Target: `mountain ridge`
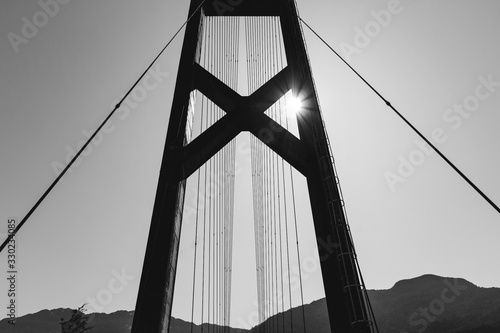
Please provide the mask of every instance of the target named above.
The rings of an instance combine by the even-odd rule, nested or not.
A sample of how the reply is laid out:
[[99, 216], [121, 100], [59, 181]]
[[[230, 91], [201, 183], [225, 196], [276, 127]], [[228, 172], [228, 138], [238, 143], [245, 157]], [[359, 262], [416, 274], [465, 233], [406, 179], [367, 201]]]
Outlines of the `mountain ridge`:
[[[381, 333], [411, 333], [415, 332], [438, 333], [500, 333], [500, 288], [482, 288], [462, 278], [442, 277], [430, 273], [417, 277], [398, 281], [389, 289], [367, 290]], [[250, 329], [230, 328], [230, 333], [257, 333], [259, 326], [286, 327], [279, 332], [290, 332], [293, 324], [293, 332], [302, 332], [304, 326], [302, 318], [304, 317], [308, 331], [317, 333], [330, 332], [326, 301], [322, 298], [300, 307], [293, 308], [267, 319], [264, 323]], [[51, 310], [43, 310], [17, 318], [15, 333], [35, 332], [42, 333], [53, 333], [60, 332], [59, 322], [61, 318], [70, 318], [71, 309], [60, 308]], [[130, 333], [134, 312], [121, 310], [109, 314], [92, 312], [90, 322], [94, 328], [89, 332], [96, 333]], [[170, 332], [190, 332], [191, 323], [172, 317]], [[13, 325], [8, 324], [8, 318], [0, 320], [0, 332], [8, 332]], [[201, 332], [201, 325], [193, 325], [193, 332]], [[203, 324], [203, 328], [208, 328], [209, 324]]]

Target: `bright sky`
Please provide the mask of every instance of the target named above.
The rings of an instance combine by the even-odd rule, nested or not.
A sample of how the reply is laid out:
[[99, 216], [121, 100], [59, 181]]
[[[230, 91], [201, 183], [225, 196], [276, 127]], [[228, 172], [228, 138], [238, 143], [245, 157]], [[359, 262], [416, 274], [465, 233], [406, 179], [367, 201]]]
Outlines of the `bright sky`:
[[[59, 1], [64, 4], [46, 6], [48, 14], [41, 14], [43, 1], [4, 1], [0, 17], [0, 233], [5, 234], [9, 217], [21, 219], [56, 177], [55, 164], [64, 164], [69, 151], [76, 149], [87, 133], [94, 130], [187, 17], [188, 1]], [[496, 264], [500, 250], [500, 215], [437, 156], [420, 147], [418, 137], [401, 121], [313, 35], [304, 28], [315, 80], [343, 191], [352, 232], [365, 282], [369, 289], [389, 289], [396, 281], [429, 273], [464, 278], [482, 287], [500, 286], [500, 267]], [[104, 134], [98, 138], [79, 165], [59, 184], [18, 234], [18, 315], [59, 307], [76, 307], [100, 295], [92, 313], [134, 309], [137, 292], [182, 40], [182, 33], [163, 55], [148, 78], [123, 110], [115, 116]], [[495, 202], [500, 206], [500, 158], [497, 145], [500, 140], [500, 76], [499, 55], [500, 5], [496, 0], [459, 1], [389, 0], [353, 1], [299, 0], [300, 15], [428, 137], [435, 137], [438, 147]], [[245, 326], [250, 313], [255, 310], [255, 274], [247, 259], [252, 260], [251, 224], [235, 230], [233, 326]], [[306, 303], [322, 297], [319, 271], [312, 263], [305, 282]], [[315, 257], [314, 243], [305, 237], [301, 245], [303, 262]], [[0, 279], [0, 304], [8, 304], [6, 279]], [[188, 242], [179, 259], [185, 263], [192, 259]], [[188, 320], [190, 314], [180, 304], [173, 313]], [[190, 277], [182, 276], [178, 288], [188, 288]], [[6, 272], [6, 252], [0, 254], [2, 270]], [[245, 179], [237, 185], [244, 191]], [[248, 205], [244, 197], [237, 205]]]

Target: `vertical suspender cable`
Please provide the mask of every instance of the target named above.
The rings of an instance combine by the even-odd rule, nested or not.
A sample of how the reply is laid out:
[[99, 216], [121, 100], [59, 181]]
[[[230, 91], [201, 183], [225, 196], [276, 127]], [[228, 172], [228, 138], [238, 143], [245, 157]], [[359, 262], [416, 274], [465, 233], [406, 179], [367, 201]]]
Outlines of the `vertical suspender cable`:
[[[201, 303], [202, 307], [201, 312], [201, 332], [203, 333], [204, 312], [205, 302], [205, 276], [206, 242], [205, 244], [206, 236], [206, 227], [207, 215], [206, 217], [207, 207], [207, 166], [205, 163], [204, 168], [204, 201], [203, 206], [204, 210], [203, 231], [203, 251], [202, 274], [202, 289], [201, 293], [202, 297]], [[202, 105], [202, 110], [205, 114], [205, 125], [208, 121], [208, 108], [204, 102]], [[207, 101], [205, 97], [203, 97], [203, 101]], [[203, 125], [203, 116], [201, 121]]]
[[[284, 299], [285, 293], [284, 295], [283, 253], [282, 226], [281, 203], [281, 190], [280, 175], [279, 160], [277, 156], [276, 166], [277, 170], [277, 184], [278, 192], [277, 196], [278, 202], [278, 212], [279, 234], [279, 247], [280, 251], [279, 255], [280, 261], [280, 270], [281, 292], [281, 307], [283, 315], [282, 316], [282, 331], [286, 330], [285, 329], [285, 318], [284, 314], [285, 310]], [[277, 40], [277, 28], [276, 24], [277, 20], [274, 16], [272, 19], [272, 35], [274, 47], [273, 50], [273, 74], [277, 72], [276, 67], [280, 68], [279, 66], [278, 53], [278, 49], [280, 46]], [[278, 102], [277, 108], [275, 108], [275, 118], [277, 122], [281, 123], [281, 99]], [[283, 161], [282, 157], [280, 161]]]
[[[229, 268], [228, 248], [229, 226], [229, 210], [231, 205], [227, 206], [224, 211], [224, 255], [224, 272], [223, 278], [224, 298], [224, 307], [223, 311], [224, 315], [223, 320], [224, 332], [229, 325], [227, 312], [229, 305], [227, 295], [229, 286], [228, 281], [228, 275], [227, 275]], [[233, 23], [231, 19], [229, 29], [230, 39], [230, 43], [228, 49], [227, 61], [228, 75], [228, 86], [233, 87], [231, 74], [233, 73], [232, 68], [233, 63], [231, 63], [232, 50], [234, 41], [233, 38]], [[230, 185], [229, 163], [232, 152], [230, 149], [228, 156], [224, 159], [224, 167], [225, 171], [224, 176], [225, 183], [224, 190], [224, 202], [228, 205]]]
[[[288, 281], [289, 304], [290, 310], [290, 325], [291, 333], [295, 332], [294, 331], [293, 320], [293, 309], [291, 283], [290, 249], [289, 244], [288, 218], [287, 199], [287, 194], [285, 174], [285, 163], [283, 159], [281, 159], [282, 165], [282, 173], [284, 212], [285, 229], [286, 249]], [[277, 56], [280, 65], [279, 68], [284, 68], [284, 57], [282, 43], [281, 27], [278, 20], [276, 20], [278, 28], [278, 34], [279, 56]], [[288, 131], [288, 123], [287, 118], [286, 103], [282, 103], [280, 99], [280, 123], [285, 125], [285, 127]], [[285, 121], [281, 120], [284, 112]]]
[[[227, 161], [230, 151], [230, 143], [224, 149], [223, 155], [221, 160], [222, 164], [222, 171], [221, 175], [223, 185], [221, 189], [221, 202], [223, 203], [221, 211], [221, 232], [220, 230], [221, 238], [221, 292], [221, 322], [222, 330], [224, 330], [225, 322], [225, 312], [226, 308], [225, 297], [226, 290], [225, 283], [226, 258], [225, 254], [226, 246], [225, 237], [226, 235], [225, 226], [227, 215], [227, 209], [231, 203], [226, 199], [227, 181]], [[232, 33], [230, 29], [232, 21], [231, 18], [225, 18], [224, 34], [228, 36], [225, 48], [225, 56], [224, 60], [227, 85], [231, 87], [230, 80], [231, 80], [230, 63], [230, 51], [232, 44]]]
[[[199, 214], [200, 190], [200, 185], [201, 179], [200, 178], [201, 168], [197, 173], [197, 192], [196, 205], [195, 228], [195, 247], [194, 252], [193, 275], [192, 296], [191, 319], [191, 333], [193, 333], [194, 325], [194, 311], [195, 297], [196, 275], [197, 254], [198, 244], [198, 236]], [[203, 118], [203, 99], [202, 101], [201, 114], [201, 118]], [[200, 121], [200, 134], [203, 130], [202, 127], [202, 123]]]
[[[259, 140], [258, 144], [262, 147], [264, 154], [264, 167], [263, 171], [264, 183], [264, 203], [265, 207], [264, 212], [265, 237], [266, 241], [266, 278], [268, 282], [267, 284], [268, 302], [268, 317], [271, 318], [273, 309], [272, 302], [273, 297], [272, 288], [273, 281], [272, 276], [271, 238], [270, 234], [269, 221], [269, 187], [268, 158], [268, 152]], [[263, 37], [262, 20], [259, 16], [256, 31], [258, 32], [259, 50], [259, 66], [257, 70], [258, 77], [256, 89], [260, 85], [263, 80], [264, 55], [263, 44]], [[272, 330], [272, 319], [269, 319], [268, 325], [270, 330]]]
[[[256, 263], [257, 291], [259, 323], [262, 322], [263, 304], [261, 269], [261, 262], [260, 257], [262, 249], [259, 243], [260, 223], [258, 211], [260, 211], [260, 200], [258, 182], [257, 157], [257, 152], [255, 146], [255, 141], [253, 136], [250, 136], [251, 158], [252, 179], [254, 216], [255, 251]], [[252, 78], [253, 74], [252, 70], [253, 56], [253, 46], [251, 38], [252, 30], [250, 19], [249, 17], [244, 19], [245, 25], [245, 35], [247, 58], [247, 82], [249, 94], [252, 90]]]
[[[291, 165], [290, 168], [291, 189], [292, 193], [292, 201], [294, 217], [295, 233], [296, 243], [296, 247], [298, 259], [299, 281], [300, 287], [301, 303], [303, 327], [305, 333], [306, 331], [306, 326], [304, 306], [303, 285], [301, 267], [301, 259], [299, 245], [298, 231], [297, 222], [296, 205], [294, 185], [293, 178], [293, 171]], [[288, 127], [288, 118], [287, 120], [287, 129]]]
[[[234, 168], [235, 144], [233, 139], [232, 143], [222, 149], [205, 163], [204, 168], [205, 198], [204, 207], [203, 244], [201, 320], [205, 322], [205, 305], [207, 308], [207, 322], [209, 331], [223, 331], [230, 324], [230, 290], [232, 251], [232, 226], [234, 210]], [[237, 48], [235, 25], [236, 20], [206, 17], [204, 37], [205, 41], [202, 54], [203, 66], [221, 81], [235, 88], [237, 84], [235, 73], [237, 68], [234, 60]], [[211, 126], [222, 117], [223, 111], [203, 95], [201, 127], [207, 128]]]
[[[209, 198], [208, 221], [209, 228], [208, 233], [208, 240], [209, 238], [208, 247], [208, 304], [207, 308], [208, 312], [208, 324], [211, 320], [211, 312], [213, 312], [212, 287], [212, 193], [213, 189], [212, 184], [212, 171], [213, 157], [209, 161], [209, 179], [208, 183], [209, 187]], [[214, 41], [213, 32], [213, 18], [210, 19], [211, 22], [210, 27], [212, 39], [211, 40], [211, 47], [210, 52], [211, 54], [209, 64], [209, 69], [213, 74], [213, 57], [214, 59], [213, 48]], [[209, 127], [212, 123], [213, 103], [209, 103]], [[210, 324], [207, 329], [210, 333]]]
[[[221, 318], [222, 330], [225, 331], [226, 317], [226, 262], [226, 226], [227, 210], [230, 204], [227, 198], [227, 186], [228, 182], [227, 177], [228, 167], [227, 162], [229, 157], [230, 151], [228, 151], [230, 146], [228, 145], [224, 150], [222, 162], [223, 164], [223, 168], [221, 177], [223, 178], [222, 195], [223, 208], [222, 212], [221, 229], [221, 242], [222, 246], [221, 257], [222, 261], [221, 274], [221, 286], [222, 290], [221, 295], [222, 295]], [[225, 24], [224, 33], [229, 36], [227, 44], [225, 48], [225, 68], [227, 85], [231, 87], [230, 79], [231, 81], [230, 55], [232, 44], [232, 33], [231, 29], [232, 25], [232, 18], [226, 18]]]
[[[274, 310], [274, 320], [277, 332], [279, 329], [279, 322], [278, 318], [279, 310], [279, 301], [278, 258], [277, 229], [276, 206], [276, 177], [274, 165], [276, 159], [276, 155], [271, 149], [267, 148], [270, 154], [270, 174], [272, 187], [271, 188], [271, 195], [270, 204], [272, 208], [272, 213], [271, 217], [272, 225], [273, 254], [274, 268], [273, 266], [274, 284], [274, 288], [273, 292], [274, 296], [274, 302], [273, 306]], [[266, 41], [267, 49], [265, 62], [267, 65], [267, 74], [264, 79], [267, 81], [274, 75], [272, 54], [273, 48], [271, 31], [270, 26], [270, 18], [267, 17], [263, 19], [265, 22], [264, 27], [266, 34]], [[276, 107], [274, 105], [270, 107], [269, 114], [272, 119]]]
[[[268, 169], [268, 153], [261, 141], [257, 141], [258, 145], [262, 151], [263, 161], [263, 178], [264, 204], [265, 208], [264, 213], [265, 249], [266, 263], [265, 272], [267, 283], [267, 289], [266, 291], [268, 296], [267, 303], [267, 317], [269, 318], [267, 322], [269, 330], [272, 330], [272, 287], [271, 264], [271, 246], [269, 224], [269, 188], [268, 184], [269, 180]], [[262, 18], [258, 18], [258, 21], [256, 30], [259, 34], [258, 40], [259, 44], [258, 61], [259, 66], [256, 72], [258, 76], [256, 83], [255, 90], [262, 83], [263, 67], [264, 56], [261, 32], [262, 34]]]
[[[207, 226], [206, 228], [207, 220], [207, 205], [209, 193], [207, 191], [207, 184], [208, 172], [207, 163], [205, 163], [204, 168], [204, 214], [203, 237], [203, 253], [202, 276], [202, 292], [201, 327], [201, 332], [203, 333], [204, 329], [203, 322], [204, 324], [205, 291], [205, 275], [206, 249], [207, 249], [206, 244]], [[207, 58], [209, 46], [210, 38], [210, 30], [206, 28], [204, 35], [205, 41], [204, 46], [203, 60], [205, 68], [207, 68]], [[205, 123], [207, 129], [208, 127], [209, 108], [208, 104], [209, 104], [205, 96], [203, 96], [203, 101], [207, 101], [207, 103], [202, 105], [202, 109], [205, 114]], [[210, 27], [211, 20], [206, 17], [206, 26]], [[207, 324], [209, 321], [209, 314], [207, 317]], [[203, 125], [203, 116], [201, 121]]]
[[[266, 153], [266, 174], [267, 178], [266, 185], [266, 190], [267, 220], [266, 224], [268, 229], [268, 238], [269, 242], [268, 246], [269, 250], [268, 256], [269, 264], [269, 271], [270, 287], [269, 291], [270, 295], [270, 301], [269, 303], [271, 320], [270, 321], [271, 330], [274, 330], [274, 311], [275, 295], [274, 290], [275, 290], [274, 267], [274, 251], [273, 232], [272, 205], [271, 207], [272, 199], [272, 175], [270, 171], [271, 167], [271, 152], [266, 146], [261, 143], [262, 146]], [[267, 75], [267, 67], [268, 61], [267, 57], [268, 53], [266, 52], [268, 47], [265, 21], [266, 23], [265, 17], [261, 17], [259, 25], [261, 34], [261, 57], [260, 68], [259, 72], [261, 75], [259, 82], [259, 87], [266, 81]]]
[[[214, 251], [215, 271], [214, 296], [215, 304], [214, 308], [215, 312], [214, 320], [214, 324], [218, 324], [219, 320], [219, 309], [220, 305], [219, 292], [220, 291], [219, 284], [219, 273], [220, 269], [219, 254], [219, 243], [220, 199], [219, 192], [220, 194], [220, 183], [219, 179], [220, 175], [220, 162], [221, 150], [214, 157], [214, 162], [215, 166], [214, 171], [214, 192], [215, 201], [214, 210], [215, 214], [214, 221], [214, 234], [215, 244]], [[217, 45], [216, 49], [217, 55], [215, 59], [216, 61], [215, 76], [221, 79], [221, 71], [220, 67], [221, 57], [221, 52], [223, 41], [221, 37], [221, 17], [216, 17]], [[214, 124], [218, 120], [219, 114], [219, 107], [215, 106]], [[219, 331], [218, 325], [214, 327]]]

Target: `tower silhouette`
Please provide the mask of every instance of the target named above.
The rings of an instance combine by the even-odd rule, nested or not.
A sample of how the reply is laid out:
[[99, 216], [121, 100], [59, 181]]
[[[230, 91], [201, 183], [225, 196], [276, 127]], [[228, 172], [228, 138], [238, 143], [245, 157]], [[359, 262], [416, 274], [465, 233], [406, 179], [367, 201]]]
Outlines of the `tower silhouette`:
[[[332, 332], [372, 332], [373, 328], [368, 301], [357, 263], [352, 240], [346, 220], [342, 199], [309, 63], [296, 6], [294, 0], [220, 0], [210, 1], [192, 0], [184, 39], [154, 206], [132, 329], [132, 333], [167, 332], [169, 328], [172, 305], [187, 177], [191, 175], [241, 132], [248, 131], [285, 160], [306, 178], [319, 254], [330, 325]], [[270, 79], [248, 96], [241, 96], [199, 64], [200, 56], [201, 35], [205, 18], [214, 16], [229, 17], [277, 17], [281, 26], [283, 44], [286, 57], [286, 66]], [[192, 141], [190, 131], [194, 110], [190, 95], [196, 89], [226, 113], [221, 118]], [[302, 101], [301, 111], [297, 118], [298, 138], [264, 112], [290, 91]]]

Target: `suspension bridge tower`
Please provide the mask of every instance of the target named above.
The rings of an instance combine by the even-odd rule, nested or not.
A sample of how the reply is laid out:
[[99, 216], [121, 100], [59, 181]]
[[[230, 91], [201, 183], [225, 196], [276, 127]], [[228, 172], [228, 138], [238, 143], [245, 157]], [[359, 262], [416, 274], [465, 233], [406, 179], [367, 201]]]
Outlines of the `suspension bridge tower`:
[[[242, 132], [249, 132], [261, 144], [275, 153], [305, 177], [309, 194], [315, 235], [317, 241], [331, 332], [375, 332], [364, 284], [360, 275], [353, 244], [346, 218], [333, 160], [318, 101], [295, 1], [291, 0], [192, 0], [190, 6], [159, 178], [133, 323], [132, 333], [153, 333], [168, 332], [171, 314], [187, 179]], [[279, 34], [265, 35], [270, 37], [254, 36], [252, 43], [247, 43], [248, 61], [249, 75], [257, 79], [249, 83], [248, 96], [238, 95], [233, 86], [238, 82], [221, 74], [222, 69], [237, 71], [239, 67], [230, 61], [237, 47], [219, 40], [228, 34], [237, 39], [237, 35], [229, 25], [225, 32], [209, 34], [215, 46], [226, 50], [206, 52], [204, 42], [211, 23], [240, 18], [249, 18], [265, 32], [277, 25]], [[205, 130], [192, 140], [191, 134], [195, 109], [192, 96], [195, 91], [199, 92], [222, 112]], [[278, 118], [267, 111], [289, 92], [301, 101], [301, 110], [296, 117], [298, 136], [292, 135]], [[282, 49], [272, 53], [283, 52], [283, 63], [279, 66], [266, 65], [273, 56], [266, 57], [266, 41], [274, 41], [282, 45]], [[202, 65], [213, 57], [225, 57], [230, 63], [217, 69]], [[318, 244], [325, 242], [331, 245], [327, 251]], [[252, 28], [246, 34], [256, 33], [257, 29]]]

